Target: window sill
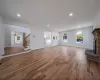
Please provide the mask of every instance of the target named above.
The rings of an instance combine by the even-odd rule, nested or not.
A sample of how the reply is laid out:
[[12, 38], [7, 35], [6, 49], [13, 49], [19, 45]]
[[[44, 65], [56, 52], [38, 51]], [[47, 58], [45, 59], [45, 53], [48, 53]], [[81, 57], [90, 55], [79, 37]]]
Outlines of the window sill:
[[78, 43], [83, 44], [83, 42], [75, 42]]

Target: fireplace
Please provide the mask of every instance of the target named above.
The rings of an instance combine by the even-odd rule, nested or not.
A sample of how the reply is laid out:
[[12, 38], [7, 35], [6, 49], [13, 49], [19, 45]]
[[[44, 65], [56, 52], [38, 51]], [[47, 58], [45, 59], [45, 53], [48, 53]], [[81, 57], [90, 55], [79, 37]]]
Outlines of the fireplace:
[[92, 60], [99, 61], [100, 63], [100, 28], [96, 28], [98, 29], [94, 29], [93, 32], [94, 37], [93, 46], [93, 50], [86, 50], [86, 54], [87, 58]]
[[94, 29], [93, 33], [94, 37], [94, 45], [93, 49], [96, 55], [99, 56], [100, 56], [100, 28], [96, 28], [98, 29]]
[[96, 40], [94, 38], [93, 45], [93, 49], [95, 55], [96, 53]]

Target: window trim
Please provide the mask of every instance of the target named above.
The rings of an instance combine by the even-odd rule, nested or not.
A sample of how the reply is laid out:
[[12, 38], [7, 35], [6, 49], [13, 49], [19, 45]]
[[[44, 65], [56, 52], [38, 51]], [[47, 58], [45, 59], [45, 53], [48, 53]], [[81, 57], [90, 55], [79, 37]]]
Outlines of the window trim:
[[80, 32], [81, 32], [82, 36], [83, 35], [83, 31], [78, 31], [77, 30], [76, 37], [76, 43], [81, 44], [85, 43], [84, 42], [84, 35], [83, 38], [83, 42], [77, 42], [77, 36], [78, 34], [77, 33]]

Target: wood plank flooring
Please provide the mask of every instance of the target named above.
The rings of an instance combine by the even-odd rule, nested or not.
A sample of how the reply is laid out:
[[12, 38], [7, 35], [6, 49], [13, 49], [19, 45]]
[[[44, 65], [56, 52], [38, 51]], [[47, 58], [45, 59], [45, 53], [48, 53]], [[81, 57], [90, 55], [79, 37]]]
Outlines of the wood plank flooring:
[[17, 53], [24, 52], [25, 51], [23, 47], [6, 47], [5, 50], [5, 54], [3, 55], [8, 55]]
[[80, 48], [69, 47], [63, 46], [57, 46], [55, 47], [50, 47], [43, 49], [33, 51], [29, 53], [19, 55], [2, 59], [2, 64], [0, 66], [0, 80], [100, 80], [100, 63], [95, 62], [87, 60], [85, 56], [85, 50]]

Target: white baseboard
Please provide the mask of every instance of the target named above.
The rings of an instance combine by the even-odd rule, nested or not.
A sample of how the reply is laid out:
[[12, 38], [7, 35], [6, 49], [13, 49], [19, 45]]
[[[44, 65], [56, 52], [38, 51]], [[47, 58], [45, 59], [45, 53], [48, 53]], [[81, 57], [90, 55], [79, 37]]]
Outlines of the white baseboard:
[[[8, 55], [4, 55], [0, 57], [3, 58], [14, 56], [27, 53], [35, 50], [44, 49], [46, 47], [42, 47], [42, 48], [31, 49], [31, 50], [18, 53]], [[52, 47], [51, 45], [50, 47]], [[55, 46], [56, 46], [56, 45], [55, 44]]]
[[[7, 55], [3, 55], [2, 54], [1, 59], [4, 58], [14, 56], [27, 53], [32, 51], [35, 50], [39, 50], [37, 49], [32, 49], [30, 50], [18, 53]], [[38, 49], [42, 49], [44, 48], [40, 48]]]
[[14, 56], [26, 53], [33, 51], [31, 50], [27, 51], [26, 51], [18, 53], [7, 55], [6, 55], [0, 57], [3, 58]]
[[67, 45], [58, 45], [61, 46], [72, 47], [80, 48], [87, 49], [94, 49], [92, 48], [79, 46]]

